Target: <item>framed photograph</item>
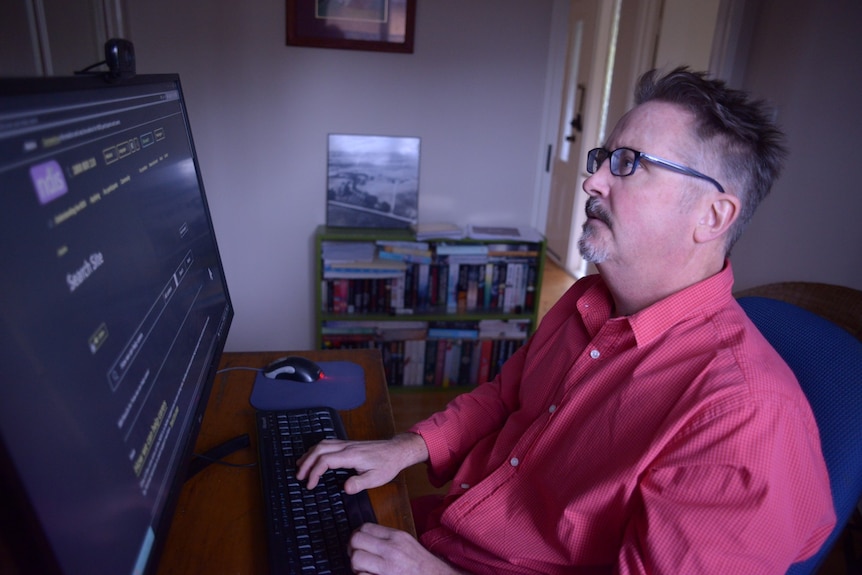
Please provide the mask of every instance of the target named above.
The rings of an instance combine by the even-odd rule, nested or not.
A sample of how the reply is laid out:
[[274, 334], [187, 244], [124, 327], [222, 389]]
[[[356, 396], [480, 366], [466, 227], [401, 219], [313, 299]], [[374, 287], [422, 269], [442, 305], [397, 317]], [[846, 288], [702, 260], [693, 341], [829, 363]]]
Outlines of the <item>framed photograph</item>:
[[413, 53], [413, 47], [416, 0], [286, 0], [287, 45], [362, 50]]
[[408, 228], [418, 221], [420, 139], [415, 137], [398, 137], [363, 135], [329, 134], [328, 139], [327, 172], [327, 225], [339, 227], [388, 228]]

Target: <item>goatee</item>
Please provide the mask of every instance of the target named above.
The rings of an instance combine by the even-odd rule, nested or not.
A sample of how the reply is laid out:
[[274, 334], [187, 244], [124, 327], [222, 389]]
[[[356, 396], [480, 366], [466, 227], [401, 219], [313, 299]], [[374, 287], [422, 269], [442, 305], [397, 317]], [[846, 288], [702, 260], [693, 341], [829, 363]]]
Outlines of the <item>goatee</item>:
[[591, 197], [587, 202], [585, 210], [588, 219], [584, 222], [582, 234], [578, 242], [579, 251], [582, 257], [587, 261], [594, 264], [598, 264], [604, 262], [608, 257], [607, 249], [599, 243], [598, 234], [595, 227], [591, 225], [590, 219], [597, 220], [605, 224], [608, 228], [612, 228], [612, 219], [610, 213], [601, 205], [597, 197]]

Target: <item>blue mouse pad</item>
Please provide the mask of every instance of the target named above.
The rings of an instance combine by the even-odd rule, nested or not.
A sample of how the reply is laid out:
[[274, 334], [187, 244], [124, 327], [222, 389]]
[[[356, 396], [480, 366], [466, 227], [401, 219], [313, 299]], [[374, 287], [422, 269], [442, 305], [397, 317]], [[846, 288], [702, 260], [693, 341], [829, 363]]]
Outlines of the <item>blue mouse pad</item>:
[[310, 383], [266, 378], [262, 372], [256, 375], [250, 399], [251, 406], [259, 410], [283, 410], [313, 407], [331, 407], [337, 410], [347, 410], [361, 406], [365, 400], [365, 381], [363, 369], [356, 363], [344, 361], [318, 362], [324, 376], [316, 382]]

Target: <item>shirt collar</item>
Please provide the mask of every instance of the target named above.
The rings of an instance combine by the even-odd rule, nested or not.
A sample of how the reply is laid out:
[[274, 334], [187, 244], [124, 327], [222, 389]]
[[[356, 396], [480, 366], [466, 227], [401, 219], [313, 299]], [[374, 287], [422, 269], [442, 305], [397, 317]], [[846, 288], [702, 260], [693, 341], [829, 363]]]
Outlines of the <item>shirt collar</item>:
[[[618, 318], [613, 321], [627, 321], [633, 332], [638, 346], [646, 345], [669, 329], [683, 320], [696, 314], [701, 314], [706, 310], [723, 306], [732, 297], [733, 273], [730, 261], [726, 260], [723, 269], [718, 273], [695, 284], [679, 291], [630, 316]], [[578, 306], [589, 331], [594, 335], [609, 318], [613, 304], [610, 293], [603, 280], [600, 279], [584, 292]], [[596, 305], [601, 298], [603, 305]]]

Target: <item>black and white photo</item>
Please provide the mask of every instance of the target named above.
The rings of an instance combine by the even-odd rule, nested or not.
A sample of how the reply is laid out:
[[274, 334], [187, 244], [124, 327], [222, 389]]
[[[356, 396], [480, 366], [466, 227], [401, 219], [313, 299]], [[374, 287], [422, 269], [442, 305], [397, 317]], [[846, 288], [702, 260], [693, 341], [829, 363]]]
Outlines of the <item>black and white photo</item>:
[[417, 222], [418, 212], [420, 139], [415, 137], [406, 137], [330, 134], [328, 138], [327, 177], [327, 225], [338, 227], [407, 228]]

